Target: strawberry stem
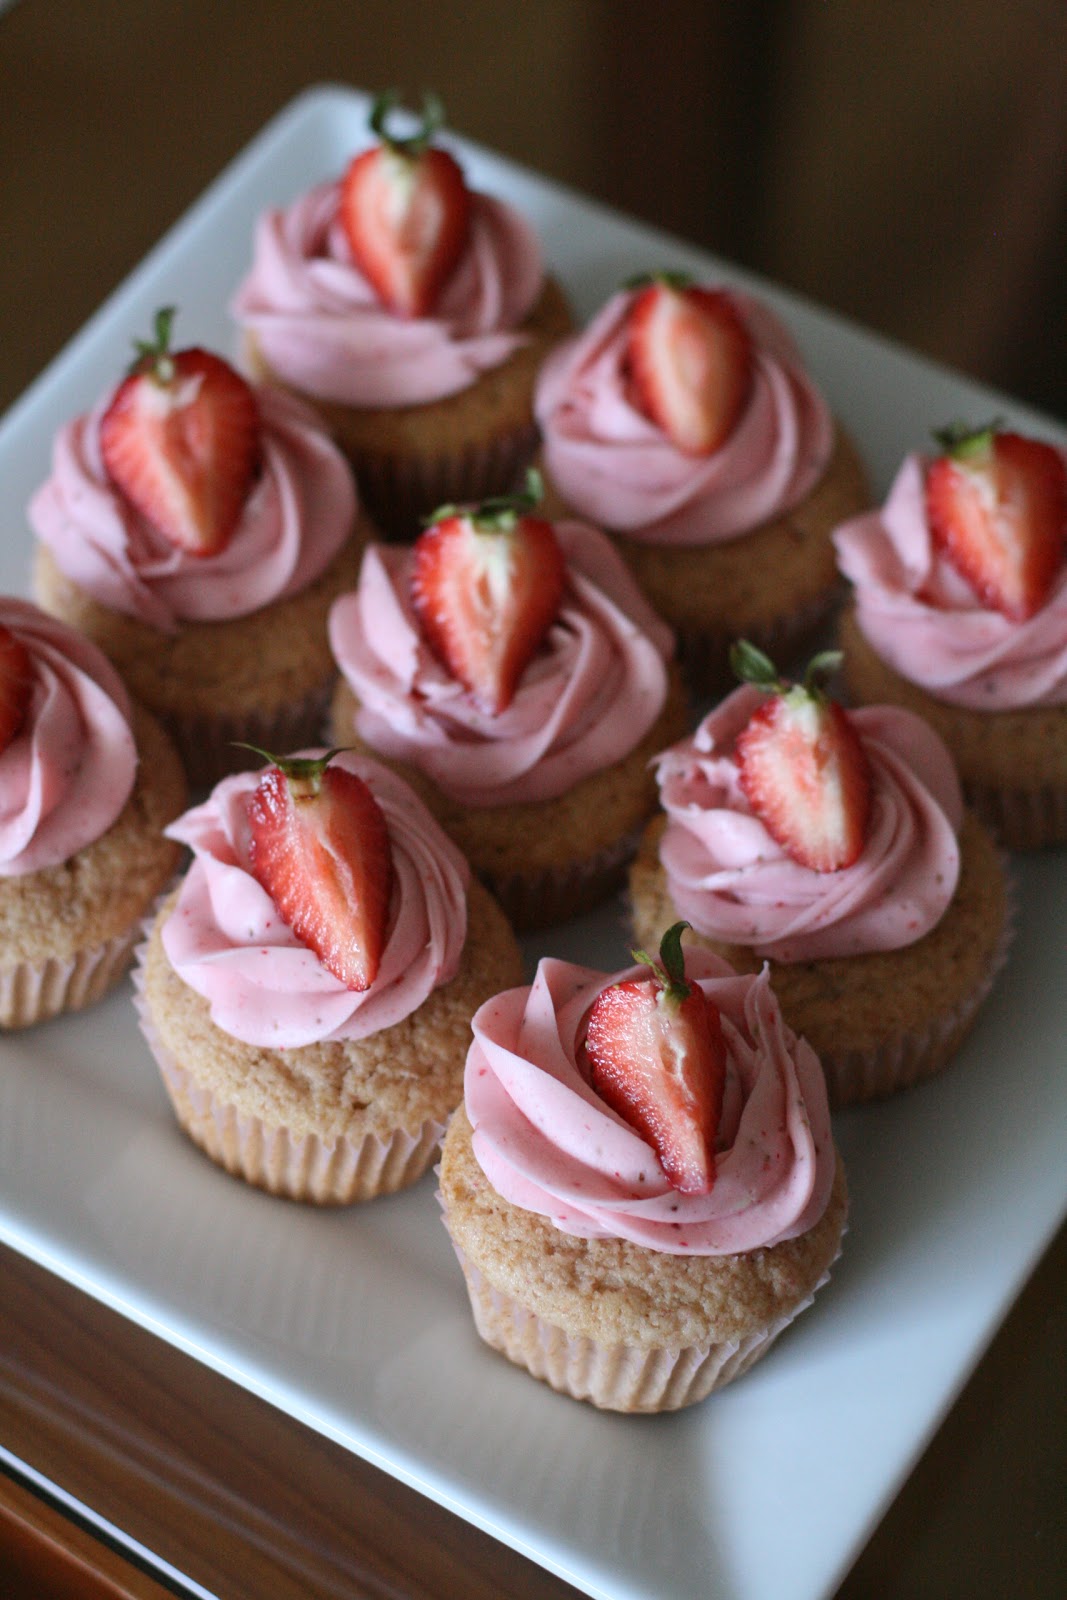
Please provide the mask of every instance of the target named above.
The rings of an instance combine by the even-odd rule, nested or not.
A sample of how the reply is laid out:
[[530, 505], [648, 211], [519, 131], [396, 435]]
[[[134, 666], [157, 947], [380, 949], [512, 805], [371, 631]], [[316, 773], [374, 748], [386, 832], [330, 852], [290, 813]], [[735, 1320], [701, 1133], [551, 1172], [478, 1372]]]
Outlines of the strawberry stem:
[[127, 370], [127, 376], [146, 375], [165, 385], [173, 381], [175, 374], [174, 358], [170, 348], [171, 330], [177, 307], [170, 306], [157, 309], [154, 321], [154, 340], [134, 340], [134, 348], [138, 354]]
[[995, 418], [976, 429], [958, 420], [943, 428], [933, 430], [933, 437], [943, 454], [964, 463], [985, 455], [991, 450], [995, 435], [1003, 429], [1003, 418]]
[[661, 939], [658, 961], [643, 950], [635, 949], [631, 951], [634, 960], [648, 966], [661, 986], [662, 991], [659, 997], [669, 1008], [676, 1009], [687, 999], [691, 991], [685, 976], [685, 961], [681, 941], [682, 935], [691, 925], [685, 921], [678, 921], [666, 930]]
[[278, 757], [252, 744], [235, 740], [236, 747], [248, 750], [264, 759], [267, 764], [277, 767], [285, 777], [295, 797], [308, 797], [318, 793], [325, 770], [334, 757], [344, 751], [345, 747], [335, 747], [320, 757]]
[[524, 489], [507, 496], [492, 497], [474, 506], [445, 505], [438, 508], [423, 522], [428, 527], [455, 516], [465, 516], [478, 532], [509, 532], [521, 517], [535, 510], [543, 496], [543, 483], [540, 473], [534, 468], [528, 468]]
[[[795, 685], [780, 676], [770, 658], [747, 640], [737, 640], [730, 648], [730, 666], [740, 681], [750, 683], [766, 692], [784, 695], [795, 689]], [[828, 650], [819, 653], [808, 663], [803, 682], [803, 691], [817, 701], [825, 698], [825, 683], [839, 668], [843, 659], [842, 651]]]
[[624, 281], [622, 287], [626, 290], [642, 289], [658, 284], [680, 292], [692, 287], [695, 281], [692, 275], [682, 270], [659, 270], [636, 274]]
[[373, 105], [369, 122], [370, 128], [380, 142], [397, 155], [414, 161], [427, 149], [436, 133], [444, 122], [444, 107], [438, 96], [432, 93], [424, 93], [421, 126], [415, 133], [405, 138], [390, 134], [384, 125], [399, 102], [399, 92], [393, 88], [379, 94]]

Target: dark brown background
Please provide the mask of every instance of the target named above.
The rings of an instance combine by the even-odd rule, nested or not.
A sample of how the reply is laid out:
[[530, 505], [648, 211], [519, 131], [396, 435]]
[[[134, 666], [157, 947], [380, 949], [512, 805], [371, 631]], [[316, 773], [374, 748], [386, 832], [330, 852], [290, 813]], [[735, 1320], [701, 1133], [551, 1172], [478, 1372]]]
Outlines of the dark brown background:
[[[1067, 418], [1067, 7], [1059, 0], [893, 0], [344, 0], [18, 0], [0, 19], [0, 408], [13, 399], [224, 164], [302, 87], [323, 81], [441, 91], [456, 131], [766, 274], [919, 349]], [[469, 1529], [47, 1277], [0, 1252], [0, 1436], [228, 1597], [351, 1595], [557, 1597], [568, 1591]], [[1066, 1589], [1064, 1350], [1067, 1346], [1066, 1245], [1061, 1237], [842, 1590], [841, 1600], [1023, 1596], [1052, 1600]], [[0, 1516], [0, 1589], [44, 1600], [58, 1592], [38, 1581], [17, 1590], [7, 1525]]]

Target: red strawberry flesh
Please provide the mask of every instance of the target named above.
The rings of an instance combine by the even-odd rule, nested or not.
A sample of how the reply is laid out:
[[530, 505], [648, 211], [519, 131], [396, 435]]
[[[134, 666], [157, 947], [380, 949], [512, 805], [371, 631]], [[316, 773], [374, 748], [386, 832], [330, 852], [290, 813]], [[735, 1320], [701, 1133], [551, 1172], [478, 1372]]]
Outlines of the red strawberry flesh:
[[719, 449], [735, 428], [748, 396], [753, 368], [752, 341], [731, 300], [723, 292], [692, 286], [678, 288], [657, 280], [639, 293], [630, 310], [628, 336], [628, 361], [636, 404], [683, 453], [695, 456], [707, 455]]
[[166, 348], [170, 317], [164, 322], [160, 345], [141, 347], [148, 352], [119, 387], [100, 424], [100, 449], [109, 477], [142, 516], [173, 545], [198, 557], [219, 553], [231, 539], [254, 480], [259, 450], [259, 417], [255, 397], [248, 383], [221, 358], [196, 346], [173, 354]]
[[371, 123], [383, 141], [353, 159], [342, 181], [339, 214], [354, 260], [387, 308], [404, 318], [424, 316], [433, 310], [465, 247], [469, 231], [471, 200], [460, 166], [448, 152], [428, 143], [437, 124], [439, 107], [432, 115], [428, 106], [422, 132], [409, 140], [390, 139], [384, 130], [384, 118], [394, 101], [386, 96], [376, 105]]
[[29, 655], [22, 641], [5, 626], [0, 625], [0, 753], [7, 749], [22, 727], [32, 692], [32, 667]]
[[652, 977], [627, 980], [602, 990], [591, 1010], [583, 1046], [593, 1087], [614, 1110], [653, 1146], [671, 1186], [685, 1194], [709, 1194], [715, 1182], [715, 1147], [725, 1079], [725, 1044], [718, 1010], [697, 985], [665, 983], [655, 968]]
[[511, 703], [520, 679], [558, 613], [565, 582], [565, 560], [550, 522], [526, 514], [505, 519], [498, 525], [481, 525], [478, 513], [456, 513], [433, 523], [415, 542], [411, 600], [426, 642], [446, 668], [489, 714], [499, 714]]
[[1048, 444], [1013, 433], [988, 429], [957, 437], [946, 454], [933, 461], [927, 469], [925, 490], [928, 520], [935, 543], [984, 604], [1016, 622], [1026, 621], [1043, 605], [1062, 566], [1067, 545], [1067, 470], [1062, 455]]
[[[385, 819], [369, 788], [358, 776], [335, 764], [310, 777], [300, 770], [291, 778], [276, 764], [265, 771], [249, 801], [250, 867], [258, 882], [267, 890], [289, 928], [349, 990], [362, 991], [369, 988], [378, 972], [385, 939], [392, 875], [390, 844]], [[316, 764], [281, 763], [292, 770]]]

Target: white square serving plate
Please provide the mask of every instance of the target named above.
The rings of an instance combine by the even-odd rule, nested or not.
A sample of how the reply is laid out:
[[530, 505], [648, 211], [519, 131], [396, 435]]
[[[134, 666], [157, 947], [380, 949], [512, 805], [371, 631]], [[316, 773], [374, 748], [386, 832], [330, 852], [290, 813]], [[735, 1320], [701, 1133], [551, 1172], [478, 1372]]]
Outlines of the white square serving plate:
[[[948, 1408], [1067, 1210], [1067, 1083], [1063, 991], [1067, 898], [1067, 853], [1017, 859], [1018, 931], [1008, 963], [957, 1062], [938, 1079], [885, 1105], [850, 1111], [835, 1121], [854, 1200], [843, 1256], [817, 1302], [747, 1378], [684, 1414], [653, 1418], [609, 1416], [556, 1395], [479, 1344], [429, 1178], [404, 1195], [332, 1213], [270, 1199], [219, 1172], [177, 1132], [155, 1069], [137, 1029], [128, 986], [92, 1011], [0, 1040], [0, 1235], [8, 1244], [587, 1591], [609, 1600], [811, 1600], [832, 1593]], [[110, 384], [159, 304], [179, 304], [181, 340], [236, 349], [226, 305], [248, 262], [258, 212], [339, 171], [366, 136], [367, 96], [329, 86], [303, 94], [259, 135], [109, 300], [0, 424], [0, 492], [6, 535], [0, 554], [0, 588], [27, 593], [31, 542], [24, 505], [48, 471], [53, 431]], [[750, 284], [785, 316], [833, 407], [859, 443], [881, 496], [902, 456], [945, 420], [1001, 414], [1045, 437], [1064, 438], [1053, 423], [683, 245], [457, 140], [475, 185], [508, 196], [539, 229], [548, 259], [583, 321], [626, 276], [668, 265]], [[525, 943], [529, 964], [546, 952], [614, 970], [629, 960], [621, 905]]]

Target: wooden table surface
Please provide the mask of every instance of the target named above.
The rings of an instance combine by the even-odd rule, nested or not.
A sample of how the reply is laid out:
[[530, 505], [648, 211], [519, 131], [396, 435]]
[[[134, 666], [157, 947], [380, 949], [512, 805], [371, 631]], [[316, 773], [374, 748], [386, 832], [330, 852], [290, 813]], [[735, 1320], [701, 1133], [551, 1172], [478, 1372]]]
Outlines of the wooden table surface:
[[[0, 184], [4, 197], [4, 249], [0, 253], [0, 408], [23, 388], [230, 157], [304, 85], [322, 81], [440, 87], [460, 132], [727, 254], [751, 246], [748, 264], [768, 270], [756, 247], [774, 228], [746, 217], [737, 143], [754, 112], [740, 102], [736, 70], [760, 41], [732, 8], [679, 0], [665, 8], [671, 19], [702, 29], [698, 51], [684, 38], [616, 36], [619, 18], [640, 16], [639, 7], [553, 0], [523, 9], [494, 1], [429, 7], [407, 0], [209, 6], [206, 0], [149, 0], [126, 7], [98, 0], [23, 0], [0, 14]], [[225, 1600], [323, 1596], [561, 1598], [573, 1589], [15, 1254], [0, 1249], [0, 1445], [174, 1568]], [[1061, 1234], [840, 1592], [840, 1600], [900, 1600], [917, 1595], [1059, 1597], [1067, 1589], [1065, 1349], [1067, 1345], [1067, 1236]], [[23, 1488], [0, 1478], [0, 1593], [44, 1599], [161, 1594], [157, 1582]], [[894, 320], [888, 289], [856, 281], [849, 291], [886, 311], [881, 324], [938, 354], [953, 354], [949, 322]], [[695, 118], [706, 132], [706, 160], [684, 185], [659, 150], [689, 141]], [[959, 348], [978, 378], [998, 378], [981, 356], [998, 348], [994, 331]], [[647, 171], [617, 160], [618, 150], [652, 152]], [[1032, 398], [1045, 398], [1035, 370]]]

